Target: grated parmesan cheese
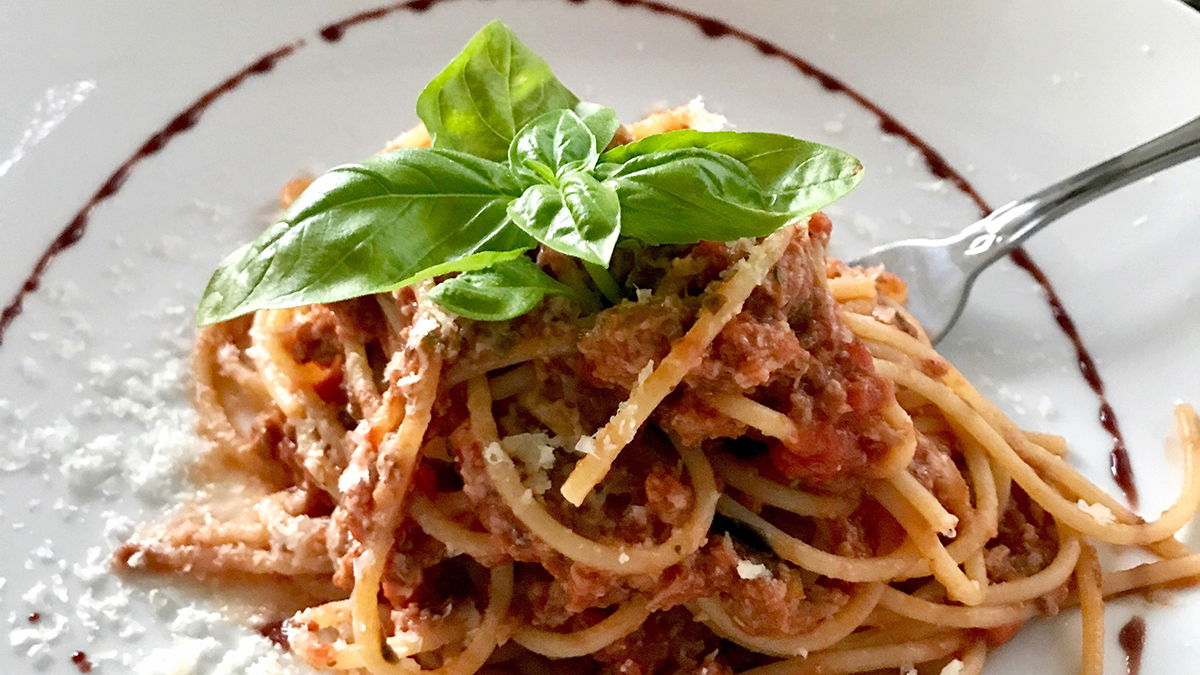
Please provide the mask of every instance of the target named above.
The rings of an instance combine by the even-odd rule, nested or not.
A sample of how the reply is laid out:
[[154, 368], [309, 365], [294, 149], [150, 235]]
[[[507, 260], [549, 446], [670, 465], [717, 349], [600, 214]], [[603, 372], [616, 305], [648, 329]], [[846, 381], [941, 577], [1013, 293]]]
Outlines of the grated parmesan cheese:
[[725, 116], [708, 110], [705, 106], [702, 96], [696, 96], [684, 106], [691, 128], [700, 131], [718, 131], [729, 128], [729, 123]]
[[751, 580], [763, 578], [768, 578], [772, 576], [768, 568], [763, 564], [754, 562], [747, 560], [739, 560], [736, 567], [737, 574], [742, 579], [747, 580]]
[[591, 455], [595, 453], [596, 442], [594, 437], [589, 435], [585, 435], [580, 437], [576, 444], [575, 449], [578, 452], [587, 455]]
[[962, 661], [958, 659], [953, 659], [944, 666], [940, 672], [940, 675], [961, 675], [964, 665]]
[[1109, 525], [1116, 522], [1115, 516], [1110, 509], [1102, 504], [1091, 504], [1080, 498], [1077, 502], [1077, 507], [1082, 511], [1090, 516], [1098, 523], [1102, 525]]
[[[28, 570], [0, 581], [13, 662], [4, 661], [14, 673], [60, 667], [64, 653], [84, 649], [97, 672], [182, 673], [221, 675], [300, 672], [293, 658], [216, 610], [219, 603], [233, 600], [198, 596], [186, 591], [136, 588], [112, 573], [109, 556], [116, 545], [132, 536], [136, 524], [181, 501], [186, 466], [207, 447], [195, 432], [196, 417], [188, 396], [188, 378], [193, 329], [187, 303], [133, 311], [129, 319], [154, 327], [154, 342], [134, 347], [127, 343], [102, 353], [92, 341], [93, 328], [82, 313], [61, 308], [93, 290], [61, 285], [59, 291], [31, 296], [31, 306], [54, 304], [48, 321], [37, 325], [10, 361], [12, 373], [34, 384], [67, 373], [72, 383], [55, 409], [0, 399], [0, 470], [9, 484], [28, 482], [28, 489], [15, 492], [31, 519], [29, 524], [8, 518], [8, 570]], [[78, 533], [77, 541], [57, 537], [53, 543], [37, 536], [55, 525], [54, 518]], [[153, 634], [154, 643], [139, 645], [137, 641]], [[104, 505], [119, 500], [121, 513]], [[32, 319], [47, 315], [31, 311]], [[41, 619], [27, 621], [35, 611]]]
[[484, 447], [483, 455], [486, 461], [491, 464], [498, 464], [504, 461], [505, 455], [504, 451], [498, 442], [493, 442]]
[[555, 448], [561, 447], [561, 441], [544, 433], [523, 433], [505, 437], [501, 442], [504, 448], [510, 456], [519, 459], [526, 468], [531, 470], [535, 469], [546, 470], [552, 468], [555, 463]]
[[890, 323], [895, 317], [897, 313], [896, 309], [893, 307], [878, 305], [872, 309], [872, 315], [881, 322]]
[[368, 483], [370, 479], [369, 470], [365, 467], [358, 463], [351, 463], [347, 467], [341, 474], [338, 479], [338, 487], [341, 492], [345, 493], [354, 490], [357, 486]]
[[555, 465], [555, 449], [564, 446], [559, 438], [550, 436], [544, 433], [524, 433], [505, 437], [500, 443], [504, 451], [510, 456], [518, 460], [526, 476], [526, 483], [531, 491], [530, 502], [533, 494], [543, 495], [553, 485], [547, 471]]
[[654, 371], [655, 367], [655, 363], [653, 358], [646, 363], [637, 376], [637, 383], [640, 387], [646, 380]]

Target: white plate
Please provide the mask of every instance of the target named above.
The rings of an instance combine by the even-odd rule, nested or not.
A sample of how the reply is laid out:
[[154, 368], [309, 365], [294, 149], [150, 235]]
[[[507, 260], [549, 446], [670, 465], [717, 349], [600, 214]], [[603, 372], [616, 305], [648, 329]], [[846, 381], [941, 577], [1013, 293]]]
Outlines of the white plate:
[[[214, 103], [194, 128], [133, 169], [119, 194], [96, 208], [83, 241], [55, 260], [0, 345], [0, 506], [3, 512], [0, 603], [11, 636], [0, 649], [0, 671], [73, 673], [70, 653], [85, 649], [103, 672], [151, 672], [199, 652], [202, 672], [244, 672], [243, 655], [215, 665], [244, 629], [212, 627], [195, 607], [177, 612], [183, 595], [126, 588], [96, 565], [134, 521], [159, 511], [179, 487], [178, 458], [196, 452], [180, 369], [190, 333], [189, 314], [207, 274], [223, 253], [264, 225], [279, 186], [295, 174], [363, 156], [412, 123], [415, 95], [476, 28], [497, 15], [510, 23], [579, 92], [633, 118], [658, 102], [681, 103], [698, 94], [742, 128], [776, 130], [838, 144], [863, 157], [869, 173], [861, 188], [833, 210], [837, 250], [851, 255], [873, 241], [952, 229], [976, 217], [963, 194], [935, 180], [908, 144], [879, 130], [877, 118], [845, 96], [829, 93], [781, 58], [763, 55], [742, 37], [710, 38], [676, 17], [611, 2], [443, 2], [422, 13], [403, 11], [352, 29], [337, 44], [323, 41], [315, 30], [369, 3], [293, 3], [280, 0], [239, 9], [221, 3], [5, 3], [0, 12], [0, 299], [12, 297], [42, 251], [111, 173], [148, 137], [209, 88], [272, 49], [303, 37], [307, 45]], [[1200, 15], [1175, 2], [1014, 1], [737, 3], [706, 0], [687, 4], [796, 53], [859, 90], [933, 145], [995, 204], [1015, 197], [1181, 123], [1200, 111]], [[1038, 238], [1030, 250], [1048, 271], [1096, 358], [1131, 447], [1146, 515], [1155, 516], [1178, 489], [1178, 458], [1163, 450], [1176, 400], [1200, 401], [1200, 264], [1200, 163], [1142, 182], [1071, 216]], [[1069, 436], [1075, 464], [1106, 487], [1107, 438], [1096, 422], [1097, 403], [1076, 370], [1073, 353], [1028, 277], [1008, 264], [985, 275], [959, 327], [945, 343], [946, 352], [1020, 423]], [[1191, 591], [1164, 608], [1133, 599], [1110, 605], [1107, 666], [1120, 669], [1115, 630], [1135, 611], [1148, 619], [1145, 673], [1187, 672], [1200, 656], [1193, 625], [1200, 620], [1200, 595]], [[1039, 621], [994, 654], [989, 673], [1072, 672], [1078, 659], [1076, 617]]]

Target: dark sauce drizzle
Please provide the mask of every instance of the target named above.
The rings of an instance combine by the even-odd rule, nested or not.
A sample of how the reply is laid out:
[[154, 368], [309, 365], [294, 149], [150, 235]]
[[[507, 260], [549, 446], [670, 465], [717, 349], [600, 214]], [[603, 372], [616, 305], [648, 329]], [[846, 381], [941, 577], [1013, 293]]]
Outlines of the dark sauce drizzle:
[[24, 299], [39, 288], [43, 275], [50, 264], [59, 254], [75, 245], [84, 236], [92, 210], [118, 192], [133, 169], [144, 160], [162, 150], [172, 139], [194, 127], [204, 112], [220, 97], [232, 91], [251, 76], [268, 72], [281, 60], [303, 45], [303, 41], [297, 41], [266, 54], [231, 77], [209, 90], [150, 137], [110, 175], [43, 253], [19, 290], [0, 313], [0, 345], [13, 320], [22, 312]]
[[81, 673], [90, 673], [93, 669], [93, 665], [84, 651], [75, 651], [70, 658], [71, 661]]
[[285, 620], [281, 619], [264, 623], [258, 627], [259, 634], [286, 651], [290, 648], [288, 640], [283, 628]]
[[1140, 616], [1133, 616], [1121, 629], [1118, 636], [1119, 643], [1125, 654], [1125, 660], [1127, 675], [1139, 675], [1145, 643], [1146, 627], [1144, 618]]
[[[133, 168], [145, 158], [158, 152], [173, 138], [194, 126], [203, 112], [218, 98], [234, 89], [252, 75], [264, 73], [305, 43], [299, 40], [267, 54], [207, 92], [149, 139], [113, 173], [41, 256], [18, 292], [0, 314], [0, 345], [9, 326], [21, 311], [25, 297], [38, 288], [45, 270], [57, 255], [77, 243], [84, 233], [92, 210], [117, 192]], [[730, 37], [749, 44], [765, 56], [784, 59], [803, 75], [814, 79], [826, 90], [843, 94], [876, 116], [884, 133], [899, 136], [920, 153], [929, 169], [935, 176], [947, 180], [972, 200], [984, 215], [992, 210], [969, 182], [938, 153], [911, 130], [856, 90], [774, 43], [716, 19], [651, 0], [604, 0], [619, 5], [637, 7], [690, 22], [709, 38]], [[1013, 262], [1030, 274], [1041, 287], [1057, 324], [1074, 346], [1080, 372], [1099, 400], [1099, 421], [1113, 439], [1110, 461], [1111, 473], [1131, 504], [1137, 506], [1137, 495], [1132, 467], [1115, 412], [1107, 400], [1103, 381], [1074, 323], [1046, 274], [1022, 248], [1012, 253]], [[320, 28], [317, 33], [326, 42], [338, 42], [350, 27], [385, 17], [397, 11], [422, 12], [444, 0], [413, 0], [361, 12]], [[586, 0], [566, 0], [579, 5]]]
[[1124, 494], [1128, 503], [1134, 508], [1138, 507], [1139, 497], [1135, 481], [1134, 471], [1126, 444], [1115, 412], [1107, 398], [1104, 382], [1090, 353], [1083, 343], [1075, 324], [1043, 270], [1037, 265], [1023, 248], [1018, 248], [1011, 253], [1012, 261], [1032, 276], [1042, 288], [1056, 322], [1065, 335], [1069, 338], [1075, 350], [1078, 369], [1089, 386], [1099, 399], [1099, 421], [1112, 440], [1109, 462], [1111, 475]]

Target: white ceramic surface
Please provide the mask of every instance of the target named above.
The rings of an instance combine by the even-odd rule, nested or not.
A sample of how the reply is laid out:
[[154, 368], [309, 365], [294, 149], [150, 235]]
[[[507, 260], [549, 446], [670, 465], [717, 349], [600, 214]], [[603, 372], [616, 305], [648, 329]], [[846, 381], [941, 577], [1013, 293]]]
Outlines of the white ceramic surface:
[[[712, 40], [678, 19], [608, 2], [458, 0], [353, 28], [335, 45], [318, 39], [316, 28], [373, 4], [274, 1], [254, 3], [4, 3], [0, 12], [0, 299], [7, 303], [43, 249], [104, 180], [143, 140], [207, 89], [271, 49], [301, 37], [308, 45], [216, 103], [195, 128], [137, 167], [118, 196], [97, 208], [83, 242], [57, 259], [0, 346], [0, 470], [32, 449], [27, 467], [0, 472], [0, 621], [11, 639], [0, 639], [0, 671], [72, 673], [71, 652], [129, 654], [137, 672], [151, 672], [189, 649], [206, 654], [201, 672], [242, 672], [244, 666], [217, 658], [240, 628], [213, 628], [175, 615], [181, 593], [134, 589], [127, 604], [98, 605], [117, 585], [86, 558], [108, 552], [130, 523], [160, 509], [181, 482], [170, 457], [194, 451], [176, 360], [186, 350], [190, 310], [208, 273], [223, 253], [265, 225], [277, 187], [295, 174], [362, 157], [414, 121], [413, 104], [420, 88], [484, 21], [501, 16], [552, 63], [561, 79], [588, 98], [613, 105], [628, 119], [659, 103], [681, 103], [698, 94], [742, 128], [782, 131], [843, 146], [863, 158], [869, 176], [856, 192], [833, 209], [836, 250], [849, 256], [872, 243], [904, 235], [947, 232], [977, 215], [964, 195], [934, 179], [904, 141], [880, 133], [875, 118], [846, 97], [829, 93], [788, 65], [732, 38]], [[1181, 123], [1200, 112], [1200, 15], [1171, 0], [1064, 0], [870, 0], [782, 3], [694, 0], [687, 5], [784, 46], [861, 91], [932, 144], [996, 205]], [[1178, 457], [1165, 450], [1173, 402], [1200, 402], [1200, 189], [1200, 164], [1192, 163], [1126, 189], [1064, 219], [1029, 247], [1054, 281], [1097, 361], [1132, 449], [1146, 515], [1156, 515], [1179, 487]], [[1069, 436], [1075, 464], [1106, 487], [1107, 438], [1095, 422], [1097, 402], [1078, 375], [1071, 350], [1027, 276], [1009, 264], [984, 275], [962, 321], [943, 345], [948, 354], [1021, 424]], [[1145, 614], [1149, 626], [1144, 674], [1189, 672], [1200, 657], [1200, 593], [1188, 591], [1163, 608], [1133, 598], [1110, 605], [1106, 658], [1110, 672], [1121, 670], [1115, 632], [1131, 613]], [[1037, 621], [993, 656], [989, 673], [1072, 673], [1077, 661], [1077, 617]], [[124, 617], [125, 634], [95, 619], [107, 612]], [[30, 631], [58, 635], [42, 650]], [[148, 414], [160, 398], [170, 416]], [[126, 672], [110, 660], [96, 672]], [[33, 610], [44, 616], [34, 627], [24, 619]], [[123, 410], [102, 405], [119, 394]]]

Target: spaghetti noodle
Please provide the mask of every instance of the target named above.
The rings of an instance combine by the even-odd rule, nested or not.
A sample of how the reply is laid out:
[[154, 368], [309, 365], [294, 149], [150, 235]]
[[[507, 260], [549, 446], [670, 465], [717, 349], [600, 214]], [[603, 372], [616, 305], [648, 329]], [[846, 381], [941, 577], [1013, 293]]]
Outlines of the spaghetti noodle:
[[[497, 325], [454, 318], [429, 301], [426, 284], [357, 300], [256, 313], [202, 330], [195, 346], [195, 399], [203, 433], [214, 445], [200, 476], [215, 483], [239, 478], [262, 496], [232, 518], [198, 505], [128, 543], [116, 555], [125, 567], [207, 576], [303, 577], [334, 599], [305, 606], [284, 624], [290, 647], [300, 659], [322, 670], [377, 673], [518, 671], [588, 660], [615, 672], [850, 673], [958, 660], [961, 673], [980, 673], [987, 651], [1032, 618], [1077, 604], [1084, 624], [1082, 673], [1100, 673], [1104, 599], [1200, 578], [1200, 559], [1173, 537], [1200, 506], [1200, 433], [1191, 407], [1175, 410], [1185, 458], [1181, 494], [1156, 520], [1144, 521], [1070, 467], [1063, 438], [1020, 430], [935, 351], [904, 305], [904, 284], [884, 271], [851, 269], [824, 256], [830, 221], [819, 214], [761, 239], [620, 251], [626, 300], [596, 313], [565, 297], [550, 298], [530, 314]], [[1101, 570], [1095, 544], [1143, 548], [1159, 559], [1128, 570]], [[628, 139], [688, 125], [695, 108], [651, 117], [621, 132]], [[587, 278], [573, 260], [541, 248], [537, 262], [566, 284]], [[395, 141], [401, 146], [429, 143], [420, 128]]]

